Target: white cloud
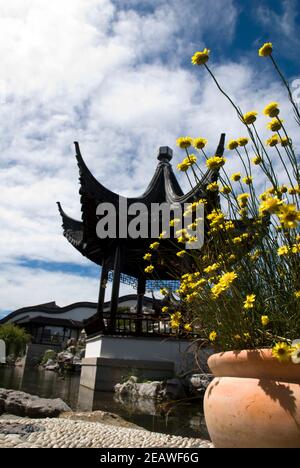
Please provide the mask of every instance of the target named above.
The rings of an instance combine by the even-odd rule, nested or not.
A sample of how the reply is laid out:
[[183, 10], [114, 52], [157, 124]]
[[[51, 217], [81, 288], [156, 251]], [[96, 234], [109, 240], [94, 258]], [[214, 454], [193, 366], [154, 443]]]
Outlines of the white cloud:
[[[1, 302], [1, 310], [12, 311], [19, 308], [49, 302], [55, 300], [59, 306], [64, 306], [74, 302], [87, 301], [96, 302], [98, 297], [99, 281], [97, 278], [86, 277], [57, 272], [51, 272], [40, 269], [34, 269], [12, 265], [3, 265], [0, 280]], [[130, 294], [134, 292], [130, 286], [122, 284], [120, 291], [121, 295]], [[105, 300], [110, 301], [111, 285], [109, 282], [106, 292]]]
[[[85, 159], [96, 176], [110, 188], [124, 195], [142, 193], [154, 171], [156, 163], [155, 154], [158, 147], [164, 145], [174, 146], [176, 137], [182, 134], [204, 135], [210, 140], [209, 153], [215, 150], [221, 132], [225, 131], [230, 137], [239, 136], [243, 129], [231, 108], [202, 69], [184, 68], [181, 63], [194, 51], [196, 36], [198, 48], [207, 45], [203, 39], [230, 41], [235, 28], [236, 10], [231, 0], [210, 3], [189, 0], [183, 9], [180, 1], [139, 2], [139, 9], [133, 10], [135, 1], [123, 2], [105, 0], [12, 0], [8, 2], [0, 1], [0, 51], [2, 62], [0, 92], [5, 99], [1, 107], [0, 173], [1, 201], [0, 259], [2, 266], [0, 292], [4, 300], [1, 308], [14, 308], [27, 304], [52, 300], [65, 304], [77, 300], [97, 300], [98, 281], [60, 273], [38, 272], [17, 265], [19, 256], [48, 261], [88, 264], [62, 236], [61, 223], [55, 202], [59, 199], [70, 216], [79, 218], [78, 173], [71, 142], [79, 139]], [[270, 100], [286, 101], [282, 89], [266, 75], [259, 79], [250, 63], [215, 64], [215, 72], [244, 109], [261, 108]], [[292, 119], [288, 118], [287, 107], [283, 105], [286, 121], [294, 127]], [[238, 168], [235, 159], [230, 157], [232, 169]], [[182, 157], [177, 150], [174, 165]]]
[[284, 56], [294, 60], [299, 61], [299, 56], [298, 52], [300, 43], [299, 36], [299, 27], [297, 23], [300, 13], [298, 0], [283, 0], [281, 3], [281, 12], [279, 13], [275, 11], [267, 5], [258, 5], [255, 12], [255, 17], [266, 30], [275, 43], [278, 52], [283, 51]]

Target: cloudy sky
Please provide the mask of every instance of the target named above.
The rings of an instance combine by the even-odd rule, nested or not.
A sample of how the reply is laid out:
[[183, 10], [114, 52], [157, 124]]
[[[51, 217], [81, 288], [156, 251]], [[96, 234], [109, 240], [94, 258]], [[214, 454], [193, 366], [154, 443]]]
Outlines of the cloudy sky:
[[[137, 195], [143, 191], [155, 169], [157, 147], [165, 145], [175, 148], [175, 139], [182, 135], [203, 136], [209, 139], [209, 151], [214, 152], [221, 132], [226, 132], [228, 138], [241, 136], [245, 133], [228, 103], [220, 96], [205, 71], [190, 64], [190, 55], [204, 47], [212, 49], [210, 65], [221, 82], [244, 110], [261, 110], [272, 99], [280, 102], [285, 120], [295, 140], [299, 139], [286, 99], [286, 95], [268, 60], [259, 58], [256, 50], [264, 41], [274, 42], [275, 53], [290, 81], [300, 78], [299, 63], [299, 0], [216, 0], [212, 2], [200, 0], [34, 0], [0, 0], [0, 51], [1, 61], [0, 84], [0, 186], [1, 190], [0, 213], [0, 316], [20, 307], [55, 300], [60, 305], [82, 300], [96, 301], [98, 292], [98, 269], [76, 252], [63, 236], [55, 201], [60, 200], [68, 214], [79, 219], [78, 173], [74, 155], [73, 141], [78, 139], [86, 162], [97, 178], [111, 189], [125, 195]], [[259, 125], [265, 134], [266, 119], [261, 117]], [[180, 162], [180, 152], [175, 150], [174, 163]], [[237, 161], [231, 160], [232, 169], [238, 169]], [[122, 292], [129, 292], [128, 287], [122, 286]]]

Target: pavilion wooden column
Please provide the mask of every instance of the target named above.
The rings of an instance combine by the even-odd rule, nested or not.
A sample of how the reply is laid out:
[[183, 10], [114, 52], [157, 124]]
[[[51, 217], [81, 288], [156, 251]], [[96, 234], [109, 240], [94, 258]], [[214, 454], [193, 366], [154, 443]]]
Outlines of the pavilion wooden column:
[[142, 327], [143, 307], [143, 302], [146, 286], [146, 281], [145, 277], [140, 277], [138, 278], [137, 297], [137, 311], [136, 330], [136, 334], [141, 336], [142, 332]]
[[116, 324], [116, 317], [118, 308], [119, 296], [120, 283], [121, 269], [121, 248], [118, 244], [115, 251], [114, 262], [114, 269], [112, 287], [111, 299], [110, 316], [109, 331], [114, 333]]
[[102, 263], [102, 267], [100, 279], [100, 284], [98, 302], [97, 313], [99, 318], [100, 326], [100, 330], [103, 331], [105, 330], [105, 326], [103, 314], [104, 310], [103, 310], [105, 298], [105, 292], [107, 283], [108, 275], [108, 263], [107, 259], [104, 259]]

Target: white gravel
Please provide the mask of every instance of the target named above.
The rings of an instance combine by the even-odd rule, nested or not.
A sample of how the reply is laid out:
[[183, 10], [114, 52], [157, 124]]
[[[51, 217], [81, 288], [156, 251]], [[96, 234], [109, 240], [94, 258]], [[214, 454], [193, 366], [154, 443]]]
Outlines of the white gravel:
[[[143, 430], [112, 426], [97, 422], [92, 422], [78, 421], [63, 419], [31, 419], [23, 418], [19, 420], [6, 420], [0, 421], [0, 444], [0, 448], [83, 448], [91, 447], [96, 448], [164, 448], [168, 447], [172, 448], [212, 448], [212, 443], [199, 439], [182, 437], [150, 432]], [[18, 425], [30, 424], [42, 430], [23, 435], [15, 434], [6, 434], [1, 433], [1, 429], [9, 424]]]

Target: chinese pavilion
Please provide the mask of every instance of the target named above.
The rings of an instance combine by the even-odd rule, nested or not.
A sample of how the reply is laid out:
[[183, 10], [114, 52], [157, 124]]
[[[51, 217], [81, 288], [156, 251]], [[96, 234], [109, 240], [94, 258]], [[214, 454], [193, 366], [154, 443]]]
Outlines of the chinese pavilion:
[[[115, 329], [117, 315], [120, 281], [129, 282], [137, 285], [137, 317], [142, 316], [144, 294], [147, 289], [155, 289], [155, 285], [149, 281], [149, 277], [144, 270], [146, 265], [143, 257], [150, 243], [158, 239], [140, 238], [135, 239], [123, 238], [117, 234], [115, 238], [98, 238], [96, 228], [99, 218], [96, 213], [97, 206], [101, 203], [110, 203], [114, 205], [118, 218], [120, 196], [108, 189], [95, 178], [86, 165], [81, 154], [79, 144], [75, 141], [76, 158], [79, 169], [80, 197], [82, 216], [82, 221], [71, 219], [64, 211], [58, 201], [59, 210], [63, 223], [63, 232], [68, 241], [83, 255], [93, 262], [101, 266], [101, 272], [97, 314], [85, 327], [89, 335], [97, 332], [112, 333]], [[126, 198], [128, 208], [135, 203], [142, 203], [149, 207], [153, 203], [184, 204], [193, 202], [201, 198], [207, 200], [206, 208], [207, 212], [220, 207], [219, 193], [206, 190], [209, 184], [218, 180], [219, 170], [208, 170], [199, 183], [192, 189], [188, 193], [184, 194], [174, 173], [170, 162], [172, 158], [173, 152], [169, 147], [160, 147], [158, 154], [158, 164], [155, 172], [146, 190], [140, 197]], [[176, 246], [172, 241], [172, 232], [171, 239], [161, 241], [161, 245], [155, 268], [155, 272], [159, 281], [156, 286], [164, 281], [175, 281], [171, 272], [175, 269], [184, 272], [187, 267], [187, 260], [178, 258]], [[112, 279], [112, 287], [109, 319], [104, 321], [103, 309], [106, 283]], [[224, 152], [225, 135], [222, 134], [215, 155], [222, 156]], [[148, 222], [149, 226], [151, 222], [150, 216]], [[131, 219], [128, 215], [128, 224]]]

